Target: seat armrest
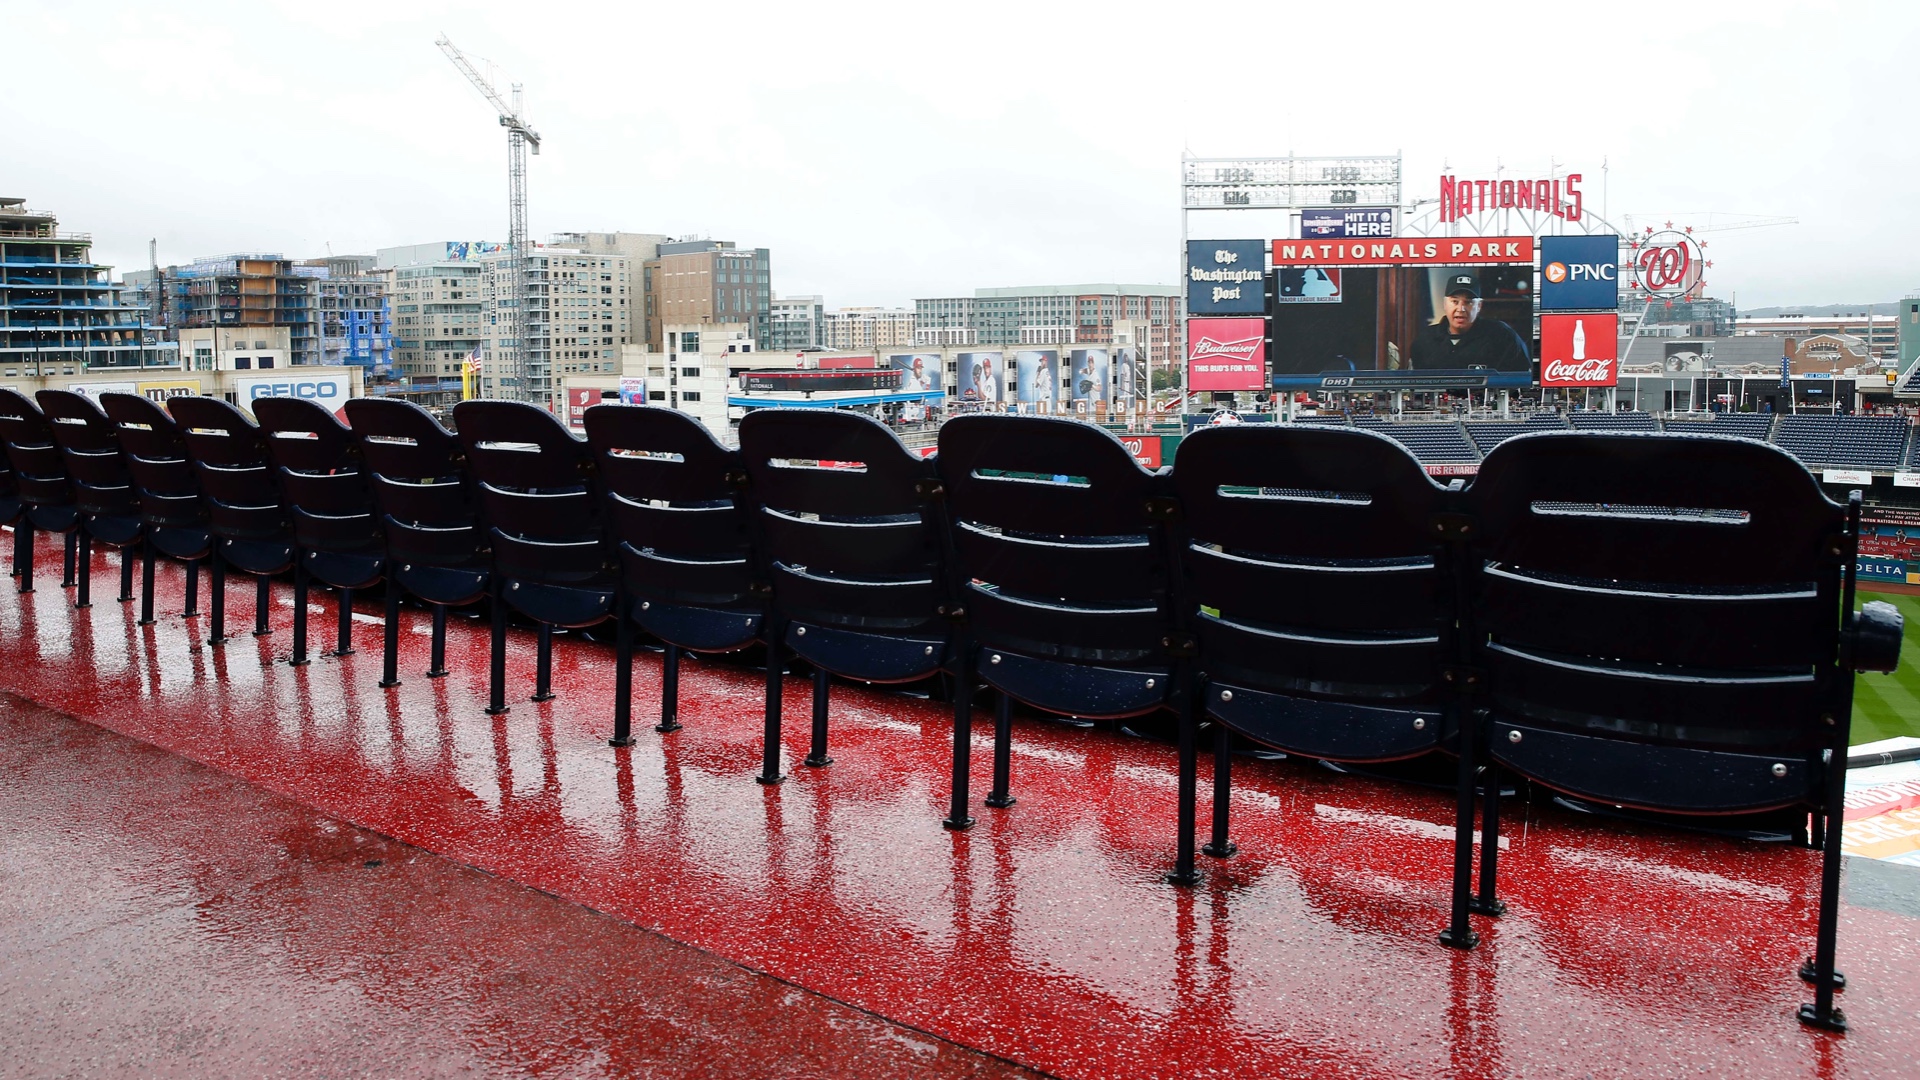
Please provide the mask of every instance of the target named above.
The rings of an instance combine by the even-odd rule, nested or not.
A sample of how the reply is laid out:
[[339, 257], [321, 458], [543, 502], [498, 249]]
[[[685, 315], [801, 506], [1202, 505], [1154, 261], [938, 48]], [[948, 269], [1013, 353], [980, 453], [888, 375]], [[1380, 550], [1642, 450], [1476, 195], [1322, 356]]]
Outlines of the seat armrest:
[[1892, 672], [1897, 667], [1904, 629], [1904, 618], [1895, 606], [1885, 601], [1873, 601], [1864, 605], [1855, 615], [1848, 665], [1853, 671]]

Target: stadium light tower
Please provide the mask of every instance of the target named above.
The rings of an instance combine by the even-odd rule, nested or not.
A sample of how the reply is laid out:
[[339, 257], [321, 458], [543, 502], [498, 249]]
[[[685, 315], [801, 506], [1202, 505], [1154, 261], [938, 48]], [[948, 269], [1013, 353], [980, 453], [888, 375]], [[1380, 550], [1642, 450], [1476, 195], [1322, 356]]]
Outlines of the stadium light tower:
[[517, 400], [529, 400], [526, 345], [528, 327], [525, 270], [527, 231], [526, 160], [528, 147], [537, 156], [541, 142], [539, 134], [522, 120], [522, 85], [511, 84], [512, 103], [508, 103], [443, 32], [435, 43], [497, 111], [499, 124], [508, 129], [510, 196], [510, 214], [508, 248], [505, 260], [507, 313], [506, 325], [511, 345], [504, 350], [506, 363], [497, 370], [497, 386], [505, 391], [501, 396]]

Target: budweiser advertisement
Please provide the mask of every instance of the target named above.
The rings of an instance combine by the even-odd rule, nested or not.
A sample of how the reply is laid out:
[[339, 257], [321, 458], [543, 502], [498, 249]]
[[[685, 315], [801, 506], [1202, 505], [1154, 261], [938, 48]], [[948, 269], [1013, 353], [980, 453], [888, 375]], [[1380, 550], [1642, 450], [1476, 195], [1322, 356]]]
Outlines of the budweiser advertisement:
[[1540, 319], [1540, 382], [1543, 387], [1558, 388], [1612, 387], [1618, 384], [1617, 344], [1618, 340], [1618, 315], [1604, 314], [1541, 314]]
[[1431, 265], [1532, 264], [1536, 253], [1532, 236], [1502, 237], [1442, 237], [1438, 238], [1274, 240], [1272, 261], [1275, 268], [1298, 266], [1348, 266]]
[[1264, 389], [1266, 380], [1265, 320], [1260, 318], [1197, 318], [1187, 320], [1188, 386], [1189, 391], [1256, 391]]

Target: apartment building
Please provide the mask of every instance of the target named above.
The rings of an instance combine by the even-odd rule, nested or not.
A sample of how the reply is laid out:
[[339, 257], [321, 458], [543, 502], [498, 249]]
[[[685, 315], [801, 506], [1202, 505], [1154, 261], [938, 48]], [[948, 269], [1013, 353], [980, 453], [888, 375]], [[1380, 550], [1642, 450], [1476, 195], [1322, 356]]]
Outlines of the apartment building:
[[663, 352], [666, 326], [740, 324], [748, 326], [756, 346], [763, 351], [772, 348], [770, 253], [766, 248], [738, 249], [729, 241], [692, 240], [659, 245], [658, 256], [643, 265], [644, 332], [650, 351]]
[[[542, 246], [529, 251], [522, 263], [528, 314], [526, 342], [514, 343], [509, 333], [506, 249], [501, 243], [460, 241], [409, 245], [378, 250], [375, 260], [390, 276], [394, 331], [393, 367], [409, 394], [446, 402], [458, 397], [462, 364], [472, 355], [482, 362], [481, 394], [501, 393], [504, 363], [516, 343], [523, 347], [530, 400], [558, 409], [561, 377], [571, 374], [619, 373], [621, 348], [633, 342], [634, 291], [629, 257]], [[591, 234], [610, 247], [639, 234]]]
[[375, 268], [376, 256], [354, 255], [307, 260], [301, 265], [323, 269], [325, 276], [309, 279], [314, 296], [314, 311], [318, 321], [319, 347], [318, 363], [329, 366], [356, 366], [371, 369], [376, 376], [385, 377], [392, 373], [392, 314], [387, 292], [387, 277]]
[[822, 321], [820, 345], [828, 349], [844, 351], [910, 347], [914, 344], [915, 312], [906, 309], [874, 307], [849, 307], [826, 312]]
[[423, 404], [446, 404], [458, 399], [462, 365], [469, 356], [485, 356], [491, 341], [490, 313], [484, 290], [485, 267], [470, 254], [475, 246], [463, 242], [423, 244], [381, 249], [375, 254], [392, 312], [391, 362], [396, 390]]
[[630, 279], [624, 305], [630, 343], [638, 343], [644, 339], [644, 307], [643, 292], [637, 280], [640, 268], [647, 262], [658, 257], [660, 246], [674, 242], [670, 235], [649, 233], [572, 231], [551, 234], [546, 247], [574, 251], [593, 256], [619, 256], [626, 259]]
[[0, 375], [10, 378], [80, 375], [92, 370], [178, 367], [177, 345], [159, 341], [149, 322], [149, 312], [106, 278], [111, 267], [91, 262], [91, 234], [60, 231], [55, 215], [29, 209], [23, 198], [0, 198]]
[[[523, 260], [527, 309], [526, 340], [522, 343], [528, 398], [560, 413], [564, 408], [564, 378], [572, 374], [619, 374], [622, 347], [632, 340], [630, 317], [633, 285], [629, 258], [618, 255], [596, 255], [572, 250], [542, 247], [529, 252]], [[489, 312], [490, 356], [502, 356], [509, 328], [502, 303], [507, 297], [505, 252], [482, 258], [485, 270], [483, 290]], [[495, 393], [497, 371], [491, 364], [483, 375], [483, 392]]]
[[300, 264], [277, 253], [251, 252], [206, 257], [165, 270], [168, 323], [175, 331], [203, 328], [248, 328], [286, 327], [292, 364], [298, 365], [320, 364], [323, 356], [315, 280], [325, 276], [327, 268]]

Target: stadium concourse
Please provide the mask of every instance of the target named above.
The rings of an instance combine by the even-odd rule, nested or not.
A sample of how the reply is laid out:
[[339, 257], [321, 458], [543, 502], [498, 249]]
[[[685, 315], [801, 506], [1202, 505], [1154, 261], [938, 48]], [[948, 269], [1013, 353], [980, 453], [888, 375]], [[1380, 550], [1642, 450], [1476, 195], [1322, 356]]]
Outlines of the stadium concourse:
[[[680, 731], [608, 748], [612, 648], [579, 639], [556, 651], [553, 701], [531, 705], [532, 635], [516, 630], [508, 665], [513, 711], [486, 715], [486, 628], [455, 619], [446, 678], [427, 679], [427, 615], [406, 612], [398, 687], [381, 689], [373, 607], [356, 614], [367, 649], [286, 665], [289, 588], [271, 590], [271, 634], [206, 648], [204, 618], [182, 618], [184, 575], [162, 565], [157, 625], [104, 593], [83, 610], [49, 576], [30, 594], [0, 593], [0, 805], [9, 829], [0, 853], [0, 1021], [7, 1072], [24, 1075], [380, 1075], [470, 1072], [581, 1076], [1610, 1076], [1883, 1077], [1910, 1074], [1920, 1015], [1920, 899], [1912, 868], [1851, 859], [1839, 931], [1851, 1031], [1842, 1037], [1792, 1022], [1805, 988], [1790, 975], [1814, 937], [1818, 851], [1618, 824], [1566, 813], [1538, 796], [1515, 808], [1501, 842], [1507, 912], [1471, 953], [1444, 949], [1453, 815], [1451, 793], [1336, 774], [1304, 761], [1244, 760], [1233, 791], [1240, 856], [1207, 862], [1194, 890], [1164, 883], [1173, 855], [1176, 755], [1163, 743], [1022, 716], [1015, 751], [1022, 799], [967, 833], [940, 829], [951, 729], [945, 705], [852, 685], [837, 692], [834, 766], [796, 770], [787, 785], [758, 786], [760, 674], [741, 665], [694, 663], [681, 674]], [[807, 700], [798, 678], [787, 692], [789, 758], [804, 754]], [[660, 703], [658, 657], [639, 662], [634, 708], [648, 716]], [[57, 539], [41, 538], [41, 566], [58, 565]], [[252, 603], [233, 590], [236, 622]]]

